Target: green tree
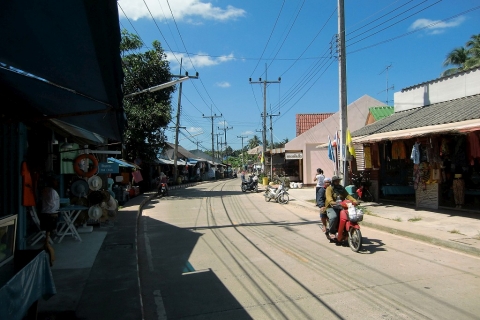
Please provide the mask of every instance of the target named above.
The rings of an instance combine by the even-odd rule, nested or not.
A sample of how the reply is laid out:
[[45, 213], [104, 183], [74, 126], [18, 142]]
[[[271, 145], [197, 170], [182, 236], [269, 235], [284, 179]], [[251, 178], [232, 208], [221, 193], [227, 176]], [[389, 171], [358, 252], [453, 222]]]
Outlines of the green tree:
[[469, 41], [467, 41], [466, 46], [462, 47], [456, 48], [448, 54], [443, 64], [444, 67], [454, 66], [442, 72], [441, 76], [446, 76], [454, 74], [461, 71], [480, 66], [480, 34], [472, 35]]
[[256, 135], [255, 135], [250, 139], [249, 138], [248, 143], [247, 145], [249, 150], [261, 145], [262, 144], [258, 136]]
[[[138, 94], [124, 99], [124, 106], [127, 119], [127, 128], [124, 134], [126, 157], [130, 159], [140, 158], [145, 161], [156, 159], [158, 152], [165, 143], [164, 127], [170, 122], [172, 117], [171, 96], [175, 90], [174, 86], [157, 91]], [[168, 61], [159, 41], [152, 42], [152, 48], [142, 52], [143, 43], [138, 36], [122, 29], [122, 38], [120, 48], [125, 77], [124, 90], [126, 95], [133, 93], [171, 81], [171, 75]]]

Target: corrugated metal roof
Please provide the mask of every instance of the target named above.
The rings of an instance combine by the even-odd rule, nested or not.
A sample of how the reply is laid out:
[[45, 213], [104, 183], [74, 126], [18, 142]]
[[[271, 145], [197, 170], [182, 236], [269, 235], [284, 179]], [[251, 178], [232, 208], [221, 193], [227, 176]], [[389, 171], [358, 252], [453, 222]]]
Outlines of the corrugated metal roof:
[[480, 119], [480, 95], [474, 95], [466, 97], [444, 102], [396, 113], [390, 116], [375, 122], [351, 133], [352, 137], [369, 135], [378, 133], [409, 129], [457, 122], [476, 119]]
[[376, 121], [380, 120], [393, 114], [394, 112], [394, 107], [392, 106], [383, 106], [379, 107], [371, 107], [369, 110], [375, 120]]
[[335, 113], [321, 113], [319, 114], [296, 114], [296, 136], [300, 135], [311, 128], [320, 123]]

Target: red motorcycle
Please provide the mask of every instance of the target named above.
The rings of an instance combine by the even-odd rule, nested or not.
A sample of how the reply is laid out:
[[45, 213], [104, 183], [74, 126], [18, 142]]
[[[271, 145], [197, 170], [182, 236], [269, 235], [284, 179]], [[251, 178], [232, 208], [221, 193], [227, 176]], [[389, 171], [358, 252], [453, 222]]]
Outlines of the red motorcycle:
[[[360, 209], [356, 208], [350, 200], [344, 200], [339, 204], [341, 208], [338, 219], [338, 225], [336, 237], [333, 241], [341, 244], [347, 241], [352, 251], [357, 252], [361, 249], [362, 245], [362, 236], [358, 222], [363, 221], [363, 213]], [[327, 239], [331, 240], [328, 231], [326, 233]], [[327, 227], [329, 227], [329, 221], [327, 216]]]

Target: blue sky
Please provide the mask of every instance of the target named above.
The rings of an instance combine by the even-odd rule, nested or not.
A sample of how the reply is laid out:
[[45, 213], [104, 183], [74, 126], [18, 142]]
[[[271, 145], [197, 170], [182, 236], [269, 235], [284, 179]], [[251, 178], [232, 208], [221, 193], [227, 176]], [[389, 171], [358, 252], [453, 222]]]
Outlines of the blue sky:
[[[223, 116], [214, 119], [214, 132], [223, 143], [226, 131], [217, 129], [226, 127], [227, 143], [234, 149], [240, 149], [243, 141], [237, 136], [245, 136], [244, 144], [255, 135], [262, 137], [262, 114], [264, 106], [263, 84], [250, 84], [249, 77], [254, 81], [264, 80], [280, 82], [268, 84], [266, 98], [267, 114], [279, 115], [273, 117], [274, 142], [295, 138], [295, 115], [299, 113], [320, 113], [335, 112], [339, 110], [338, 63], [335, 57], [335, 36], [338, 32], [337, 0], [242, 0], [119, 0], [120, 25], [137, 35], [150, 47], [153, 40], [159, 40], [168, 56], [172, 74], [180, 74], [179, 60], [183, 61], [182, 75], [186, 70], [191, 75], [199, 73], [199, 79], [184, 81], [180, 125], [188, 128], [179, 137], [181, 146], [189, 150], [197, 148], [211, 150], [211, 119], [205, 117], [214, 114]], [[442, 64], [447, 54], [454, 49], [465, 45], [472, 35], [480, 33], [480, 0], [345, 0], [345, 12], [347, 63], [347, 99], [349, 104], [365, 94], [393, 106], [393, 93], [406, 87], [437, 78], [445, 68]], [[174, 114], [177, 114], [178, 90], [173, 97]], [[174, 143], [174, 133], [167, 131], [168, 140]]]

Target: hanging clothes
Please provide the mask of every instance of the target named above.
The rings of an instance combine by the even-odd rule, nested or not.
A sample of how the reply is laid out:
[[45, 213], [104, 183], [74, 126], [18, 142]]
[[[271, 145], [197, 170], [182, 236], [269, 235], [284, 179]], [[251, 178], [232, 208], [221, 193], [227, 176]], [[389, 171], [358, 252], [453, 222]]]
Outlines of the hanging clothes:
[[25, 206], [34, 206], [36, 205], [34, 192], [32, 180], [31, 175], [26, 162], [24, 161], [21, 165], [21, 174], [23, 179], [22, 180], [23, 184], [22, 185], [23, 192], [22, 199], [22, 205]]
[[477, 131], [473, 132], [472, 132], [467, 135], [468, 149], [468, 156], [470, 164], [471, 165], [475, 164], [474, 163], [474, 159], [476, 158], [480, 158], [480, 133]]
[[413, 162], [413, 163], [418, 165], [420, 162], [420, 144], [419, 142], [415, 142], [414, 147], [413, 145], [412, 152], [410, 158]]
[[380, 166], [380, 156], [379, 147], [377, 143], [371, 145], [372, 164], [372, 167], [375, 168], [379, 168]]
[[63, 174], [75, 174], [74, 167], [74, 162], [75, 158], [79, 155], [79, 145], [74, 143], [68, 145], [68, 148], [64, 148], [66, 147], [60, 149], [60, 173]]
[[371, 147], [369, 146], [365, 146], [364, 149], [364, 165], [366, 169], [371, 169], [372, 167], [371, 149]]
[[390, 161], [392, 158], [392, 143], [390, 141], [386, 141], [384, 145], [384, 158], [386, 161]]
[[407, 156], [406, 155], [405, 143], [402, 141], [395, 141], [392, 143], [391, 150], [392, 159], [406, 159]]

